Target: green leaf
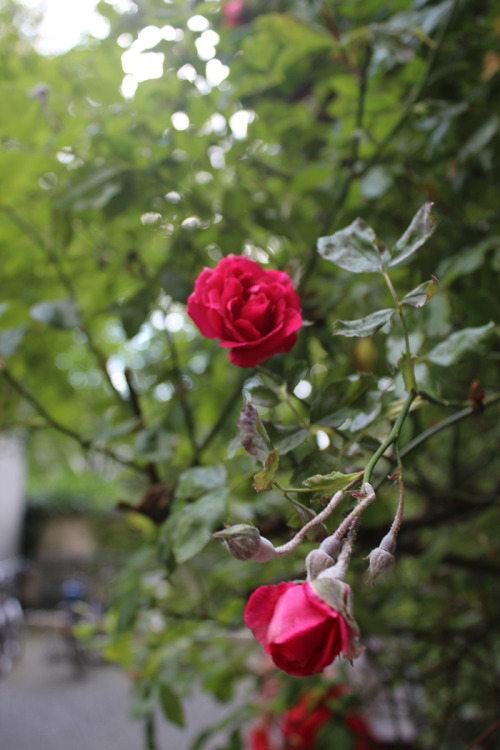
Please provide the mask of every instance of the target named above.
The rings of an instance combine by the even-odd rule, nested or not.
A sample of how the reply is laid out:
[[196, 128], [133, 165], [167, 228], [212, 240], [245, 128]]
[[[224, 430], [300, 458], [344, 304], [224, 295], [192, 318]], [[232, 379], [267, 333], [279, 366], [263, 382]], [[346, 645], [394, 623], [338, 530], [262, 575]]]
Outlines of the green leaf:
[[76, 211], [104, 208], [112, 198], [121, 192], [125, 173], [123, 169], [115, 167], [96, 167], [92, 166], [79, 176], [79, 180], [69, 187], [55, 203], [56, 208], [63, 207], [69, 207]]
[[337, 232], [333, 235], [319, 238], [317, 244], [318, 251], [321, 256], [346, 270], [356, 273], [366, 273], [383, 272], [384, 268], [383, 259], [386, 254], [387, 249], [376, 236], [375, 232], [366, 223], [363, 219], [358, 218], [346, 228]]
[[389, 322], [395, 313], [395, 309], [383, 309], [362, 318], [350, 321], [344, 321], [340, 320], [335, 323], [332, 331], [333, 335], [341, 335], [347, 337], [366, 337], [372, 335]]
[[443, 259], [440, 263], [437, 269], [436, 274], [439, 278], [442, 285], [448, 286], [454, 282], [456, 278], [463, 276], [467, 276], [477, 270], [486, 262], [486, 255], [491, 251], [500, 249], [500, 236], [494, 235], [486, 238], [476, 245], [466, 247], [461, 251]]
[[489, 142], [498, 132], [500, 125], [500, 119], [497, 115], [493, 115], [480, 126], [466, 142], [459, 153], [459, 159], [463, 161], [472, 156], [479, 154], [486, 147]]
[[73, 328], [79, 326], [81, 323], [77, 304], [70, 298], [51, 301], [44, 301], [33, 306], [30, 310], [31, 317], [38, 322], [43, 323], [55, 328]]
[[392, 185], [393, 179], [392, 175], [382, 166], [376, 166], [367, 171], [361, 180], [360, 185], [361, 191], [364, 196], [369, 199], [373, 199], [378, 198], [385, 194], [391, 185]]
[[279, 465], [279, 459], [277, 450], [273, 449], [268, 455], [265, 460], [264, 469], [253, 476], [253, 484], [254, 488], [257, 492], [271, 490], [276, 472]]
[[433, 202], [426, 202], [415, 215], [410, 225], [394, 247], [391, 254], [391, 259], [388, 264], [391, 267], [397, 265], [411, 255], [431, 237], [435, 230], [437, 225], [437, 221], [432, 213]]
[[226, 514], [227, 499], [229, 493], [228, 489], [215, 489], [201, 497], [194, 503], [185, 507], [175, 529], [175, 535], [173, 539], [173, 552], [178, 563], [186, 562], [200, 552], [205, 546], [209, 540], [211, 532], [221, 525]]
[[333, 494], [341, 490], [352, 481], [362, 476], [362, 472], [346, 474], [336, 471], [330, 473], [325, 475], [317, 474], [303, 481], [302, 484], [307, 488], [326, 494]]
[[281, 400], [274, 390], [266, 386], [259, 385], [250, 389], [249, 392], [252, 398], [252, 401], [258, 405], [269, 408], [276, 406]]
[[308, 430], [304, 428], [298, 428], [295, 426], [274, 425], [275, 431], [272, 433], [273, 437], [273, 443], [279, 455], [284, 455], [298, 447], [308, 438], [309, 434]]
[[477, 345], [490, 335], [495, 327], [495, 322], [490, 322], [484, 326], [472, 328], [465, 328], [450, 335], [447, 339], [436, 346], [424, 357], [429, 361], [442, 366], [447, 366], [455, 363], [465, 354], [471, 350], [476, 349]]
[[8, 357], [15, 353], [22, 341], [26, 330], [26, 326], [19, 326], [6, 329], [0, 331], [0, 357]]
[[159, 425], [153, 425], [142, 429], [137, 434], [134, 445], [134, 452], [143, 458], [147, 461], [164, 461], [168, 460], [173, 456], [178, 439], [176, 435], [169, 433]]
[[160, 687], [159, 698], [160, 696], [160, 705], [167, 720], [180, 727], [185, 727], [185, 719], [183, 706], [178, 694], [167, 683], [162, 683]]
[[439, 287], [439, 282], [434, 277], [429, 281], [424, 282], [407, 294], [404, 297], [401, 301], [404, 304], [408, 304], [415, 307], [420, 308], [426, 305], [438, 291]]
[[195, 499], [209, 491], [225, 487], [227, 480], [227, 471], [223, 464], [218, 463], [207, 467], [194, 467], [187, 470], [181, 474], [175, 493], [176, 500]]

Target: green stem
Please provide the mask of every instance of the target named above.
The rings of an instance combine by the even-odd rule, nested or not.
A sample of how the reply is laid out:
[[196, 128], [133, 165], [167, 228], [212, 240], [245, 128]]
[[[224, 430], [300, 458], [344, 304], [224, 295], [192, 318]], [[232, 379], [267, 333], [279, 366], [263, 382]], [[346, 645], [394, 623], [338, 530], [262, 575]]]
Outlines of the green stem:
[[394, 442], [398, 440], [402, 427], [412, 404], [416, 397], [416, 392], [412, 391], [408, 396], [404, 405], [396, 420], [396, 421], [389, 435], [374, 454], [365, 468], [363, 479], [363, 484], [370, 481], [372, 473], [378, 461], [384, 453]]
[[145, 720], [145, 732], [146, 750], [158, 750], [156, 739], [155, 722], [155, 718], [152, 713], [148, 714]]
[[410, 345], [409, 335], [403, 311], [402, 306], [387, 271], [383, 270], [383, 275], [387, 285], [395, 303], [396, 309], [402, 326], [404, 337], [406, 350], [400, 366], [407, 392], [409, 393], [417, 391], [417, 387]]

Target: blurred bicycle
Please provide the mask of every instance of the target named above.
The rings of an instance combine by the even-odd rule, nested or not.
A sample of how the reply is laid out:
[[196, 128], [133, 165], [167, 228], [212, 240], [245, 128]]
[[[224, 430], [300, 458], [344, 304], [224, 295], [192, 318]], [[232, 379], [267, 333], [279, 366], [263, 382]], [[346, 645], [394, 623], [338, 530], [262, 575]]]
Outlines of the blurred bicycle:
[[22, 648], [21, 647], [22, 634], [24, 623], [24, 613], [20, 602], [14, 592], [19, 574], [25, 570], [25, 562], [18, 557], [0, 561], [0, 678], [8, 675], [12, 668], [14, 661], [20, 657]]

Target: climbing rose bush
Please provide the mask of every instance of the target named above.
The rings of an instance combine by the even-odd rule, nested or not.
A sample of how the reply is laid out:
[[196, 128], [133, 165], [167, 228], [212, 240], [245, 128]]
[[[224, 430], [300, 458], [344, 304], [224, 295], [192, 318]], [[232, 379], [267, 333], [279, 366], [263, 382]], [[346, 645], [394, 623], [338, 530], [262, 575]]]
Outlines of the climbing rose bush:
[[316, 582], [284, 582], [277, 585], [266, 585], [259, 588], [250, 596], [245, 609], [245, 622], [277, 666], [290, 675], [305, 676], [320, 672], [340, 654], [344, 654], [347, 658], [354, 658], [360, 654], [353, 641], [358, 635], [357, 626], [351, 614], [351, 593], [348, 585], [338, 581], [324, 579]]
[[300, 299], [292, 284], [290, 277], [283, 271], [262, 268], [257, 262], [245, 256], [230, 255], [220, 260], [214, 269], [205, 267], [196, 280], [194, 291], [188, 298], [187, 313], [205, 337], [219, 339], [219, 345], [229, 349], [229, 358], [232, 363], [241, 367], [253, 367], [275, 354], [288, 352], [295, 344], [297, 331], [302, 325]]

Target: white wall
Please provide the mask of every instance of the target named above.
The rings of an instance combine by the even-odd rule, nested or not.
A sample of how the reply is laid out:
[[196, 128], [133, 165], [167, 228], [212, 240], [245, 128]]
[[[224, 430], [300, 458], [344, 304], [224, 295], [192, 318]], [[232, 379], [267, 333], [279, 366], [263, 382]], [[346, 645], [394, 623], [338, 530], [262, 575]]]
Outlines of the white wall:
[[25, 469], [22, 442], [16, 439], [7, 437], [0, 437], [0, 560], [15, 556], [20, 553], [20, 547], [23, 517], [24, 513], [24, 493]]

